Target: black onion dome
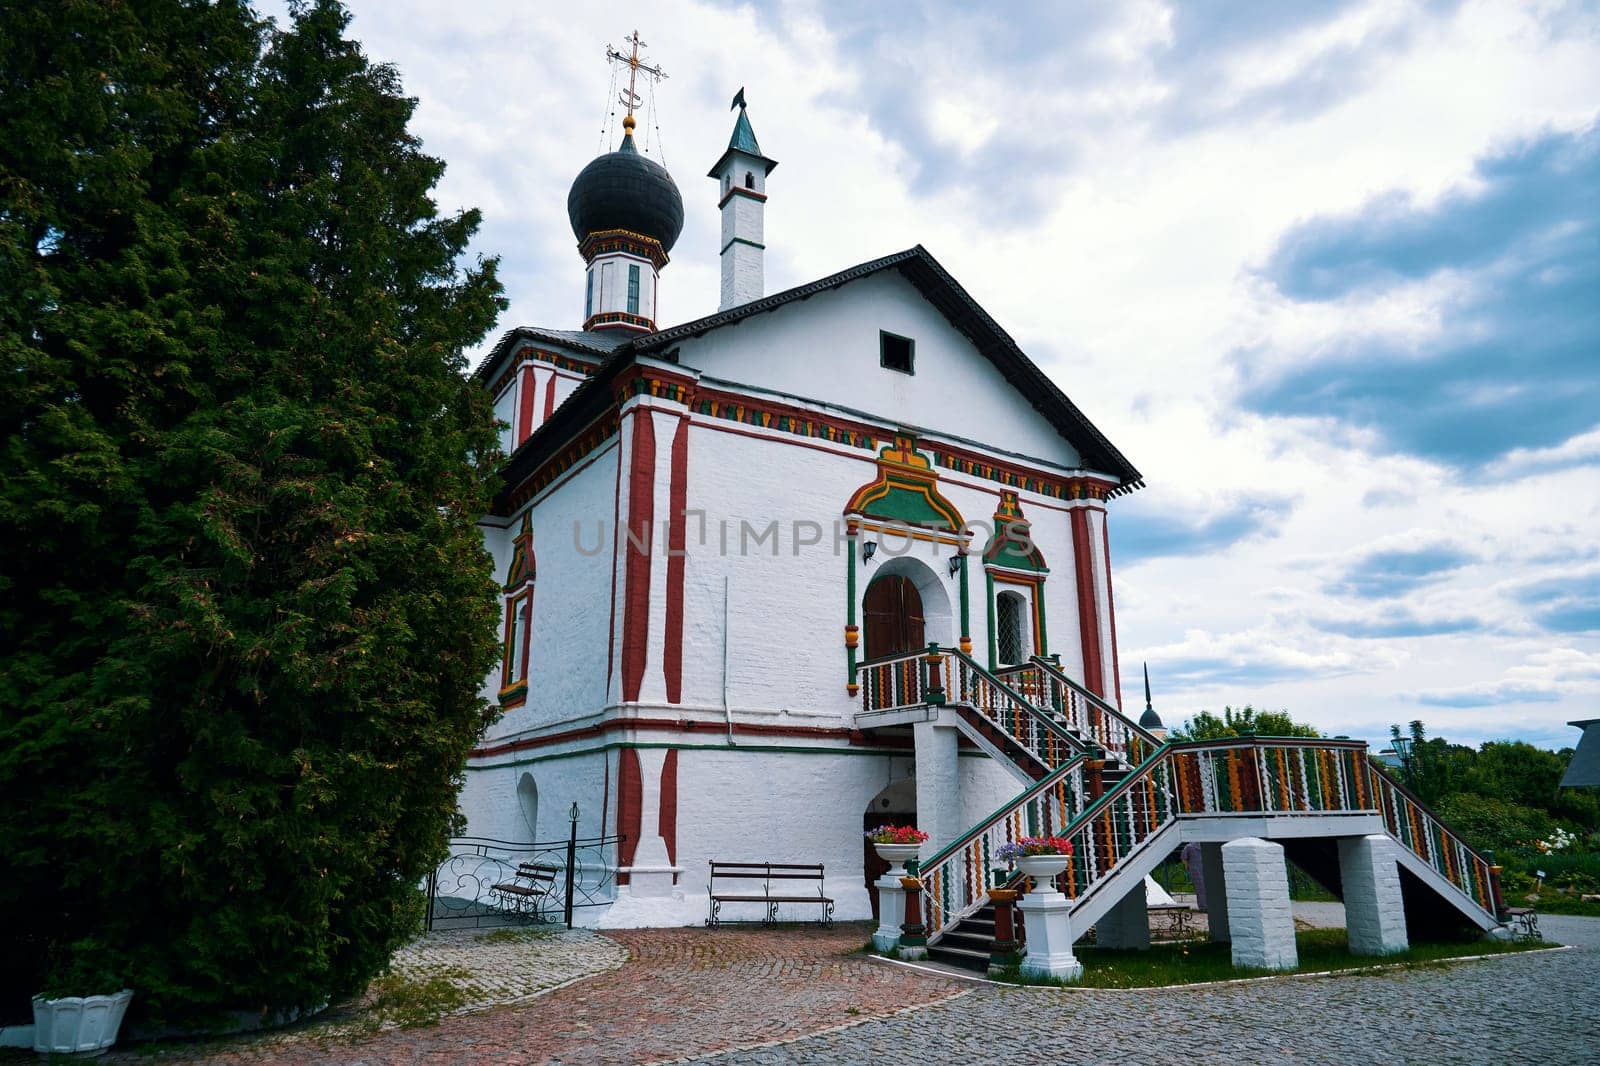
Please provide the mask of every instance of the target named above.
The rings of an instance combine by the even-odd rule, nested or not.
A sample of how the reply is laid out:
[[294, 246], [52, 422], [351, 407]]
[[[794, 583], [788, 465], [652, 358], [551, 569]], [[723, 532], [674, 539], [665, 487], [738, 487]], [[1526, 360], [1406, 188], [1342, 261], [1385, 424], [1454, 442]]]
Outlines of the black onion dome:
[[683, 228], [683, 204], [678, 188], [664, 167], [637, 152], [630, 132], [617, 151], [597, 157], [580, 172], [569, 191], [568, 212], [573, 232], [580, 242], [593, 232], [614, 229], [623, 229], [658, 240], [664, 251], [670, 251]]

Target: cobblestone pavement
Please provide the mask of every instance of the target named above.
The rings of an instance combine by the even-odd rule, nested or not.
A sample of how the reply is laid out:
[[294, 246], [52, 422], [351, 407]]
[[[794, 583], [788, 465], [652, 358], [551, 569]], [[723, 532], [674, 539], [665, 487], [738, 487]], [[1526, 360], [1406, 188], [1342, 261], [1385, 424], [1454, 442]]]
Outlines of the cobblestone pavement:
[[[613, 940], [584, 929], [523, 927], [488, 930], [454, 930], [429, 933], [402, 947], [394, 956], [387, 984], [422, 984], [433, 978], [442, 978], [462, 994], [462, 1002], [450, 1012], [458, 1016], [526, 1002], [547, 991], [590, 975], [620, 968], [629, 956], [627, 950]], [[334, 1009], [308, 1025], [239, 1038], [222, 1044], [120, 1046], [108, 1061], [144, 1062], [153, 1052], [171, 1060], [210, 1061], [300, 1061], [316, 1053], [319, 1045], [358, 1040], [385, 1026], [385, 1011], [373, 1009], [377, 992], [371, 990], [363, 1000]]]
[[319, 1038], [194, 1049], [188, 1060], [209, 1063], [405, 1063], [584, 1064], [662, 1061], [780, 1040], [961, 995], [973, 986], [882, 964], [854, 951], [870, 938], [870, 926], [851, 923], [828, 929], [812, 926], [775, 929], [659, 929], [606, 931], [630, 956], [625, 967], [551, 992], [521, 1006], [443, 1018], [436, 1026], [357, 1035], [324, 1032]]
[[1365, 975], [1290, 978], [1198, 989], [1133, 992], [983, 987], [967, 997], [896, 1018], [884, 1019], [770, 1048], [705, 1057], [700, 1062], [764, 1066], [899, 1061], [957, 1061], [965, 1064], [1016, 1063], [1020, 1049], [1027, 1059], [1082, 1063], [1206, 1064], [1211, 1063], [1488, 1063], [1493, 1062], [1600, 1063], [1600, 1020], [1594, 1007], [1600, 988], [1600, 919], [1540, 916], [1545, 936], [1576, 949]]
[[585, 976], [619, 968], [627, 959], [627, 951], [610, 939], [587, 930], [531, 927], [493, 930], [459, 930], [430, 933], [397, 952], [391, 969], [399, 978], [412, 981], [423, 980], [434, 974], [449, 973], [453, 985], [464, 992], [468, 1000], [455, 1013], [467, 1013], [525, 1001], [546, 990]]

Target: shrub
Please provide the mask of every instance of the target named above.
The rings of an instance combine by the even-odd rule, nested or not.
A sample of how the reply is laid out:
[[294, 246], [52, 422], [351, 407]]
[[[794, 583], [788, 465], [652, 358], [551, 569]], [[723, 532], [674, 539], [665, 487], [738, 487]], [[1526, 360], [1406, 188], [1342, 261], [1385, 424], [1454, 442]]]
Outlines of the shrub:
[[186, 1021], [230, 1007], [307, 1008], [361, 988], [419, 923], [419, 881], [445, 850], [464, 760], [487, 718], [477, 690], [495, 655], [493, 582], [474, 520], [488, 508], [496, 437], [484, 397], [465, 381], [463, 347], [482, 339], [501, 305], [493, 262], [459, 268], [477, 214], [440, 217], [430, 196], [444, 165], [420, 153], [397, 76], [343, 37], [349, 17], [334, 0], [294, 4], [285, 30], [260, 21], [242, 0], [150, 0], [139, 4], [15, 0], [0, 6], [0, 440], [0, 842], [3, 969], [52, 992], [96, 993], [131, 985], [145, 1020]]

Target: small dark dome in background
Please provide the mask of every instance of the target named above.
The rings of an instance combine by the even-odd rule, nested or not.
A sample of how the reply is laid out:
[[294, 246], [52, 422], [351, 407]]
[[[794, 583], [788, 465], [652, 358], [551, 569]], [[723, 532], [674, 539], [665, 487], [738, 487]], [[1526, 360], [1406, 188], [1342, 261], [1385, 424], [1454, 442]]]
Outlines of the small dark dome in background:
[[1140, 727], [1149, 730], [1158, 730], [1164, 728], [1162, 721], [1158, 714], [1151, 708], [1147, 706], [1139, 721]]
[[580, 172], [569, 191], [568, 212], [573, 232], [580, 242], [595, 231], [622, 229], [655, 239], [669, 252], [680, 235], [683, 225], [683, 204], [678, 188], [664, 167], [638, 153], [630, 132], [617, 151], [597, 157]]

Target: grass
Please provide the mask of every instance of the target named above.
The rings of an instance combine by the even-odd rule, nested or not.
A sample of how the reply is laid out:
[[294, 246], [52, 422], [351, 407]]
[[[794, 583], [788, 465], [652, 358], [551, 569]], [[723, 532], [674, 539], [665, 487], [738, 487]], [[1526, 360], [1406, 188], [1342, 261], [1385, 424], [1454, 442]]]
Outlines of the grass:
[[474, 938], [478, 943], [494, 944], [523, 942], [548, 938], [555, 935], [557, 930], [551, 928], [527, 927], [520, 928], [506, 927], [479, 935]]
[[459, 979], [469, 979], [474, 975], [460, 967], [430, 970], [425, 977], [409, 978], [400, 974], [389, 974], [375, 980], [369, 988], [376, 998], [366, 1020], [373, 1026], [390, 1020], [403, 1029], [434, 1025], [445, 1015], [463, 1006], [468, 1000], [467, 992], [456, 983]]
[[[1089, 946], [1080, 947], [1076, 954], [1086, 970], [1081, 980], [1069, 986], [1093, 988], [1142, 988], [1215, 982], [1287, 972], [1303, 973], [1384, 966], [1406, 969], [1428, 967], [1448, 959], [1466, 956], [1507, 953], [1552, 946], [1545, 942], [1507, 942], [1479, 939], [1451, 942], [1415, 944], [1406, 952], [1384, 957], [1358, 956], [1350, 954], [1344, 929], [1314, 929], [1296, 933], [1299, 965], [1294, 971], [1272, 971], [1233, 967], [1229, 945], [1202, 941], [1157, 945], [1146, 951], [1101, 949]], [[1020, 984], [1066, 985], [1060, 980], [1024, 977], [1014, 968], [997, 975], [999, 980]]]
[[1523, 893], [1506, 893], [1508, 905], [1516, 907], [1532, 907], [1542, 914], [1552, 914], [1600, 917], [1600, 901], [1583, 901], [1578, 896], [1547, 888], [1543, 892]]

